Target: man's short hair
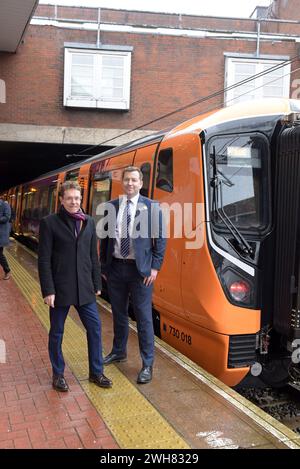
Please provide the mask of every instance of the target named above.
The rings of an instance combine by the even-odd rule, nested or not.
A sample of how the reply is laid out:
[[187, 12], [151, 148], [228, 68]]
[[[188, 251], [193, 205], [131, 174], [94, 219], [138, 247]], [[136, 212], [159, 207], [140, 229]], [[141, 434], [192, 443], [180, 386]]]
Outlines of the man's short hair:
[[143, 179], [143, 174], [139, 167], [133, 166], [127, 166], [122, 172], [122, 181], [124, 178], [125, 173], [137, 171], [139, 174], [141, 182]]
[[81, 187], [78, 183], [77, 181], [67, 181], [63, 183], [62, 183], [59, 189], [59, 197], [60, 195], [63, 199], [64, 193], [68, 190], [73, 189], [78, 190], [81, 194]]

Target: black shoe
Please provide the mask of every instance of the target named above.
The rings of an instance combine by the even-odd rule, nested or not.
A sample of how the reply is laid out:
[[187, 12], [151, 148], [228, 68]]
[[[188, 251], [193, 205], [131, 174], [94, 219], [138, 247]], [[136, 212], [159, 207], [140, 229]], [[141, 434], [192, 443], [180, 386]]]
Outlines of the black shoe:
[[103, 363], [104, 365], [108, 365], [114, 362], [125, 362], [127, 359], [126, 355], [119, 355], [115, 353], [111, 352], [103, 359]]
[[92, 382], [98, 386], [104, 388], [111, 388], [112, 386], [112, 381], [103, 374], [95, 375], [97, 374], [91, 374], [89, 377], [89, 381]]
[[52, 385], [54, 389], [60, 392], [67, 392], [69, 389], [69, 387], [64, 377], [65, 376], [53, 376], [53, 380]]
[[137, 383], [142, 384], [144, 384], [150, 382], [152, 379], [152, 366], [143, 366], [143, 367], [139, 373], [137, 379]]

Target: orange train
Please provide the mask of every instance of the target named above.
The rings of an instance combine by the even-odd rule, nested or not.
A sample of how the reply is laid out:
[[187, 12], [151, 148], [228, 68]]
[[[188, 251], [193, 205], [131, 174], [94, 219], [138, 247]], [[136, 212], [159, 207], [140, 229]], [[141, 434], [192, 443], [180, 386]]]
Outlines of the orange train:
[[142, 194], [160, 201], [164, 207], [171, 207], [168, 219], [170, 236], [162, 269], [156, 281], [153, 299], [153, 317], [156, 334], [195, 362], [230, 386], [238, 385], [248, 374], [257, 375], [270, 385], [279, 386], [290, 380], [299, 381], [299, 364], [297, 343], [300, 338], [300, 272], [299, 268], [300, 248], [300, 101], [285, 99], [271, 99], [243, 103], [208, 114], [196, 117], [166, 132], [157, 133], [44, 175], [32, 181], [10, 189], [6, 195], [17, 214], [13, 227], [16, 234], [38, 242], [39, 220], [57, 209], [59, 184], [66, 180], [78, 180], [83, 189], [83, 208], [98, 221], [97, 208], [100, 204], [121, 194], [121, 170], [130, 164], [140, 167], [144, 176]]

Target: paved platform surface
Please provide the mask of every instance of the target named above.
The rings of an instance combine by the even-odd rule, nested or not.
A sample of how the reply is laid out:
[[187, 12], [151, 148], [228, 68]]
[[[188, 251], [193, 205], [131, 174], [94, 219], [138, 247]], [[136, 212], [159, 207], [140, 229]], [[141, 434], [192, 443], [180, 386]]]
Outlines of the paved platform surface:
[[[129, 338], [127, 362], [106, 367], [105, 372], [114, 382], [112, 389], [101, 389], [88, 382], [87, 354], [85, 332], [75, 311], [71, 310], [66, 323], [64, 341], [64, 354], [67, 365], [65, 376], [70, 386], [69, 393], [59, 393], [51, 388], [51, 372], [47, 348], [48, 308], [43, 304], [37, 279], [36, 256], [14, 241], [7, 252], [13, 275], [9, 281], [0, 280], [0, 338], [6, 346], [6, 361], [0, 365], [0, 448], [133, 448], [137, 449], [240, 448], [300, 448], [300, 437], [279, 423], [209, 374], [158, 339], [156, 343], [156, 357], [153, 381], [146, 385], [137, 385], [136, 378], [141, 366], [136, 333], [133, 323]], [[112, 340], [112, 323], [109, 305], [101, 300], [99, 306], [103, 330], [103, 345], [106, 353], [110, 351]]]
[[49, 366], [46, 331], [13, 280], [1, 281], [0, 292], [0, 335], [6, 346], [6, 364], [0, 363], [0, 448], [115, 448], [119, 447], [103, 420], [88, 398], [84, 390], [67, 365], [65, 376], [70, 385], [71, 390], [67, 393], [59, 393], [51, 388], [51, 370]]

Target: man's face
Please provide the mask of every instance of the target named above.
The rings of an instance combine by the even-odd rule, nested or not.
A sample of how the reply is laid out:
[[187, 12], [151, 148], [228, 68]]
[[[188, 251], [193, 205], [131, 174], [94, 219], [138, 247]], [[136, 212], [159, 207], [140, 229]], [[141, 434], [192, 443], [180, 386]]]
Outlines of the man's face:
[[139, 191], [142, 187], [143, 183], [141, 179], [140, 180], [140, 175], [138, 171], [132, 171], [130, 172], [125, 172], [122, 183], [124, 192], [127, 196], [129, 199], [133, 197], [139, 193]]
[[76, 213], [80, 209], [81, 199], [81, 194], [79, 190], [74, 189], [70, 189], [65, 191], [63, 197], [60, 197], [60, 201], [61, 203], [68, 212], [72, 213]]

